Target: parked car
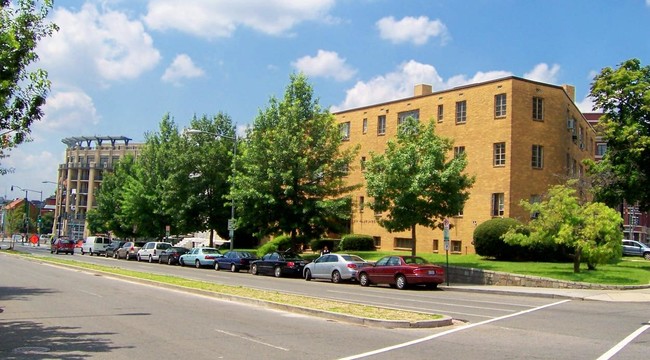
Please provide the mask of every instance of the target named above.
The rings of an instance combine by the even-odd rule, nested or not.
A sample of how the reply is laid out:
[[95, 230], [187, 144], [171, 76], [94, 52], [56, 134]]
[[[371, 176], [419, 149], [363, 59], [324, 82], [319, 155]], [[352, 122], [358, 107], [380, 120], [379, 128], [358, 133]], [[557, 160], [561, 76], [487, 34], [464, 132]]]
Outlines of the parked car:
[[104, 252], [104, 256], [108, 258], [108, 257], [112, 257], [117, 258], [117, 250], [121, 247], [126, 243], [126, 241], [120, 240], [112, 240], [111, 244], [107, 247], [106, 248]]
[[368, 286], [371, 284], [388, 284], [399, 289], [404, 289], [409, 285], [424, 285], [430, 288], [436, 288], [440, 283], [444, 282], [445, 277], [444, 268], [440, 266], [432, 264], [420, 257], [414, 256], [386, 256], [377, 261], [374, 265], [367, 266], [360, 269], [357, 274], [357, 279], [361, 286]]
[[137, 260], [139, 261], [146, 260], [150, 263], [157, 261], [159, 256], [163, 251], [172, 247], [172, 243], [160, 242], [148, 242], [138, 250], [137, 255]]
[[334, 283], [338, 283], [344, 280], [348, 280], [355, 279], [358, 269], [369, 264], [360, 257], [355, 255], [330, 253], [321, 256], [306, 265], [303, 270], [303, 277], [308, 281], [312, 279], [329, 279]]
[[190, 250], [184, 247], [170, 247], [161, 253], [158, 258], [158, 263], [166, 263], [169, 265], [178, 264], [180, 256], [190, 251]]
[[623, 255], [630, 256], [643, 256], [646, 260], [650, 260], [650, 246], [640, 242], [632, 240], [623, 240], [622, 247], [623, 245]]
[[41, 243], [46, 244], [51, 243], [52, 235], [53, 234], [41, 234], [39, 238], [39, 243]]
[[237, 272], [243, 269], [248, 270], [250, 267], [250, 262], [258, 259], [255, 255], [249, 252], [245, 251], [227, 251], [223, 256], [216, 259], [215, 264], [215, 270], [225, 269], [229, 269], [233, 272]]
[[101, 236], [88, 236], [83, 242], [81, 249], [81, 254], [83, 255], [87, 253], [92, 256], [94, 254], [98, 255], [103, 254], [107, 246], [111, 245], [111, 239], [107, 237]]
[[261, 259], [251, 262], [251, 273], [254, 275], [263, 274], [268, 275], [272, 275], [276, 277], [287, 276], [301, 277], [303, 273], [303, 269], [307, 262], [296, 253], [292, 251], [286, 251], [282, 252], [273, 252], [265, 254]]
[[64, 238], [56, 238], [51, 244], [51, 253], [55, 253], [57, 254], [64, 253], [74, 255], [75, 244], [74, 241]]
[[209, 247], [198, 247], [192, 249], [187, 253], [180, 256], [179, 260], [179, 264], [182, 266], [193, 264], [196, 268], [200, 268], [204, 266], [214, 267], [216, 258], [223, 256], [217, 249]]
[[137, 252], [146, 242], [135, 241], [137, 242], [126, 242], [122, 247], [117, 250], [117, 259], [124, 259], [128, 260], [132, 259], [136, 259], [137, 255]]

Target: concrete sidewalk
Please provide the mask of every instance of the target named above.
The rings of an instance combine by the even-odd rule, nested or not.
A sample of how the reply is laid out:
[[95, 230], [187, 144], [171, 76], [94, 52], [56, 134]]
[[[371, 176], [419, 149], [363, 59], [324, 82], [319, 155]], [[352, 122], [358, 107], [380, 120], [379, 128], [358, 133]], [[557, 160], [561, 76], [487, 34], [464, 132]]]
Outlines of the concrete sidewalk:
[[448, 286], [442, 284], [438, 287], [446, 291], [484, 292], [485, 293], [530, 296], [535, 296], [553, 298], [617, 302], [650, 302], [650, 288], [617, 290], [607, 289], [602, 290], [584, 289], [541, 288], [533, 287], [505, 286], [451, 284]]

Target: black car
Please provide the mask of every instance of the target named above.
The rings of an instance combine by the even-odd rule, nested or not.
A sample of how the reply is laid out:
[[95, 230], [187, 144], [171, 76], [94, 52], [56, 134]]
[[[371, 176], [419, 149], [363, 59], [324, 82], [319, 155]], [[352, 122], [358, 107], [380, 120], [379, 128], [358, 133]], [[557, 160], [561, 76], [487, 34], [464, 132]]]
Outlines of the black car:
[[118, 249], [123, 246], [126, 242], [127, 241], [116, 240], [112, 240], [111, 244], [108, 245], [105, 250], [104, 255], [106, 257], [112, 257], [117, 258], [117, 249]]
[[296, 253], [292, 251], [286, 251], [282, 252], [273, 252], [265, 254], [261, 259], [251, 262], [251, 273], [254, 275], [262, 274], [267, 275], [272, 275], [276, 277], [287, 276], [298, 277], [302, 277], [303, 269], [307, 262]]
[[215, 259], [215, 270], [225, 269], [229, 269], [233, 272], [237, 272], [242, 269], [249, 270], [251, 262], [257, 260], [257, 257], [253, 254], [249, 252], [245, 251], [228, 251], [222, 257]]
[[185, 253], [189, 252], [189, 249], [182, 247], [172, 247], [165, 250], [159, 255], [158, 262], [162, 264], [162, 263], [166, 263], [169, 265], [179, 264], [179, 257]]

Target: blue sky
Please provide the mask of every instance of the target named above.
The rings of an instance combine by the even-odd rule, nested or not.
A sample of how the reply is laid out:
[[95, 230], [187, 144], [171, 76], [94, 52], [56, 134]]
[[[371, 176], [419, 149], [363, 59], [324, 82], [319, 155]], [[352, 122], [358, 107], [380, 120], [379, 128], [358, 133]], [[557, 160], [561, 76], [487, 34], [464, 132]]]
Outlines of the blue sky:
[[592, 78], [604, 67], [614, 67], [628, 58], [638, 58], [647, 66], [650, 58], [650, 0], [469, 0], [465, 1], [419, 0], [114, 0], [94, 1], [56, 0], [51, 19], [60, 26], [60, 31], [39, 45], [40, 66], [48, 71], [53, 87], [44, 110], [45, 118], [32, 126], [33, 141], [13, 150], [1, 165], [14, 168], [15, 173], [0, 177], [0, 195], [10, 198], [23, 197], [25, 192], [9, 190], [12, 185], [44, 192], [44, 198], [55, 192], [55, 185], [41, 183], [56, 180], [58, 165], [64, 162], [65, 145], [60, 140], [74, 136], [126, 136], [141, 143], [146, 132], [156, 131], [163, 114], [170, 113], [182, 129], [194, 115], [228, 113], [241, 129], [251, 123], [260, 109], [266, 106], [271, 95], [281, 97], [292, 73], [301, 71], [308, 75], [322, 106], [337, 111], [410, 96], [416, 83], [427, 83], [441, 89], [513, 75], [558, 85], [569, 84], [576, 86], [576, 102], [583, 111], [592, 111], [587, 95]]

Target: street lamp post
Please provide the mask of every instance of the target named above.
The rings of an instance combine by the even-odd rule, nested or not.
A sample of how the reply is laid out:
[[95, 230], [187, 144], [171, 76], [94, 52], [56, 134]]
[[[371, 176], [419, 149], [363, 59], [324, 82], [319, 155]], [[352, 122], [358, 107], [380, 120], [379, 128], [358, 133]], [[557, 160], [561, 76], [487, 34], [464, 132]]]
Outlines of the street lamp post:
[[[61, 215], [59, 212], [58, 219], [53, 219], [56, 226], [56, 238], [60, 238], [61, 222]], [[55, 195], [55, 197], [58, 201], [59, 195], [59, 193], [62, 188], [62, 185], [56, 182], [50, 181], [42, 181], [43, 184], [53, 184], [57, 186], [57, 189]], [[58, 202], [55, 202], [55, 213], [60, 210], [58, 206]]]
[[206, 131], [195, 129], [185, 129], [184, 133], [189, 135], [202, 133], [213, 136], [216, 138], [223, 138], [228, 139], [233, 141], [233, 153], [232, 176], [233, 180], [230, 191], [231, 193], [231, 217], [228, 221], [228, 227], [230, 239], [230, 251], [232, 251], [234, 247], [234, 232], [236, 228], [235, 219], [235, 206], [233, 194], [234, 184], [234, 180], [236, 173], [236, 165], [235, 161], [237, 154], [237, 148], [238, 138], [236, 132], [234, 136], [230, 136]]
[[[28, 192], [30, 191], [40, 193], [40, 200], [42, 204], [42, 191], [35, 190], [23, 188], [15, 185], [11, 185], [11, 191], [13, 191], [15, 187], [16, 188], [22, 191], [25, 191], [25, 199], [24, 197], [25, 203], [25, 239], [28, 240], [29, 232], [29, 207]], [[39, 237], [40, 235], [40, 228], [39, 230]]]

